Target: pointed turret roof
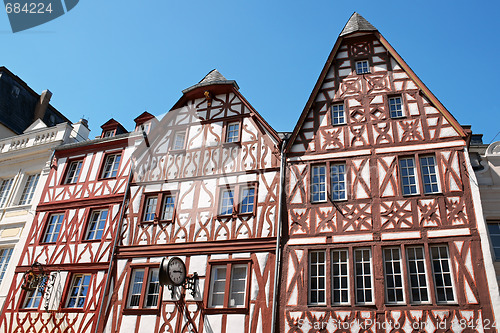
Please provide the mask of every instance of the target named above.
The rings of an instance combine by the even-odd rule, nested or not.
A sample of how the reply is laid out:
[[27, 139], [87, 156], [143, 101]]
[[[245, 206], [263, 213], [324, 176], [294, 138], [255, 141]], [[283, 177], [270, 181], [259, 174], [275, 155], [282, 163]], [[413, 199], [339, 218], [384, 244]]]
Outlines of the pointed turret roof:
[[339, 36], [344, 36], [355, 32], [366, 31], [377, 31], [377, 29], [363, 17], [359, 14], [356, 12], [354, 12], [346, 24]]
[[239, 89], [239, 87], [236, 82], [237, 81], [232, 80], [228, 80], [216, 69], [214, 69], [208, 73], [200, 82], [182, 91], [184, 95], [185, 94], [190, 91], [191, 91], [199, 87], [213, 85], [227, 84], [231, 84], [237, 89]]

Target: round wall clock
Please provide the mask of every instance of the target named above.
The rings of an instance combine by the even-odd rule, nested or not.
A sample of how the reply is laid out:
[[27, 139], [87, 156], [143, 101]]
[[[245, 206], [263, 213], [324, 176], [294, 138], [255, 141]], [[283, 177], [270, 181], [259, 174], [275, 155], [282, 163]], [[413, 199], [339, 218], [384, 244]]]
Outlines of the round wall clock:
[[178, 286], [183, 285], [186, 279], [186, 268], [184, 262], [178, 257], [172, 257], [167, 262], [167, 258], [164, 258], [161, 263], [159, 271], [159, 282], [163, 285], [169, 285]]

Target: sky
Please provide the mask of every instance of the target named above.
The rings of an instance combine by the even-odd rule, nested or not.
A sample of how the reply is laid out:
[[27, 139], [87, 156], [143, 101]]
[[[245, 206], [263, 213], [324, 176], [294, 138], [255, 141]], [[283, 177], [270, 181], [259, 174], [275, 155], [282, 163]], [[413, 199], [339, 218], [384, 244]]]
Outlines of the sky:
[[133, 119], [146, 110], [155, 115], [161, 115], [168, 111], [182, 95], [181, 91], [197, 83], [215, 67], [228, 79], [237, 81], [240, 91], [259, 113], [278, 131], [292, 131], [316, 82], [336, 39], [352, 13], [356, 11], [376, 27], [420, 78], [462, 125], [472, 125], [473, 133], [484, 133], [483, 143], [500, 140], [500, 108], [496, 102], [499, 88], [500, 67], [496, 62], [500, 53], [500, 33], [497, 22], [500, 2], [496, 1], [388, 1], [341, 0], [287, 1], [222, 1], [108, 0], [104, 1], [80, 0], [78, 5], [61, 17], [42, 25], [22, 32], [12, 33], [6, 13], [0, 12], [1, 65], [5, 66], [21, 78], [38, 93], [48, 88], [53, 94], [51, 104], [73, 122], [83, 118], [88, 119], [92, 138], [101, 134], [100, 126], [113, 117], [129, 130], [135, 129]]

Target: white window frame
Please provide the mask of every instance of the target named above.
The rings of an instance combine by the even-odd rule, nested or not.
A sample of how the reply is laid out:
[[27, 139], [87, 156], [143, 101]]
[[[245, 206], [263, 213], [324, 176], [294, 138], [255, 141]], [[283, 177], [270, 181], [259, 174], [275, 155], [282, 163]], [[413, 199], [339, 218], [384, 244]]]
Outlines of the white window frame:
[[114, 137], [115, 135], [115, 130], [106, 130], [103, 135], [103, 139], [104, 138]]
[[156, 218], [156, 213], [158, 202], [158, 195], [150, 195], [152, 196], [147, 196], [145, 199], [144, 206], [144, 210], [142, 220], [144, 222], [151, 222], [155, 220]]
[[118, 174], [121, 162], [121, 153], [113, 153], [115, 154], [110, 154], [106, 155], [105, 160], [104, 166], [101, 175], [101, 179], [115, 178]]
[[[174, 134], [172, 145], [172, 150], [183, 150], [185, 149], [186, 139], [186, 131], [182, 130], [183, 131], [176, 131]], [[182, 138], [182, 147], [179, 143], [178, 139]]]
[[[65, 215], [64, 213], [56, 213], [49, 215], [45, 229], [43, 237], [43, 243], [53, 243], [57, 242], [63, 223]], [[49, 232], [49, 228], [53, 225], [53, 229]], [[54, 221], [53, 219], [53, 218], [57, 218], [58, 218]]]
[[[429, 250], [431, 259], [432, 272], [434, 284], [436, 303], [439, 304], [457, 304], [457, 299], [455, 283], [453, 268], [451, 264], [449, 249], [448, 245], [441, 244], [443, 245], [437, 245], [429, 246]], [[444, 288], [452, 288], [453, 296], [453, 300], [449, 300], [441, 301], [438, 298], [438, 287], [436, 281], [436, 275], [440, 273], [435, 271], [434, 266], [434, 260], [444, 260], [441, 257], [441, 253], [439, 258], [434, 258], [433, 254], [432, 252], [433, 248], [445, 248], [446, 250], [447, 256], [446, 260], [448, 264], [450, 278], [451, 282], [451, 286], [447, 286]], [[440, 266], [442, 269], [442, 261], [440, 261]], [[443, 279], [444, 282], [444, 276]]]
[[[406, 115], [405, 116], [404, 102], [402, 96], [398, 95], [399, 96], [389, 96], [388, 99], [389, 117], [392, 119], [404, 118]], [[400, 110], [396, 110], [396, 115], [393, 115], [393, 111], [391, 109], [391, 102], [394, 101], [394, 105], [400, 105]], [[399, 99], [399, 104], [397, 103], [397, 99]], [[398, 113], [400, 112], [401, 114]]]
[[4, 248], [0, 249], [0, 284], [2, 282], [9, 264], [14, 248]]
[[[493, 258], [496, 261], [500, 261], [500, 220], [487, 220], [488, 233], [489, 235], [491, 246]], [[492, 239], [498, 239], [499, 241], [498, 243]], [[497, 255], [497, 250], [495, 249], [498, 249], [498, 253]], [[496, 226], [494, 227], [489, 227], [491, 226]]]
[[[333, 305], [350, 305], [351, 301], [350, 288], [351, 283], [349, 255], [349, 249], [332, 249], [331, 254], [331, 296]], [[334, 299], [334, 294], [337, 289], [340, 294], [340, 301], [336, 302]], [[342, 301], [342, 291], [347, 291], [347, 301]], [[334, 287], [334, 280], [339, 278], [339, 287], [338, 289]], [[342, 279], [347, 279], [347, 287], [343, 288], [342, 285]], [[339, 274], [334, 274], [334, 266], [338, 266]], [[344, 264], [346, 267], [346, 274], [342, 274], [342, 267]], [[335, 257], [334, 253], [338, 253], [338, 259], [340, 260], [335, 261]], [[343, 262], [341, 253], [344, 253], [346, 260]]]
[[[22, 307], [24, 309], [37, 309], [39, 308], [43, 298], [43, 293], [39, 290], [38, 285], [37, 285], [35, 289], [26, 291]], [[32, 304], [28, 306], [28, 303]]]
[[[135, 268], [137, 269], [132, 269], [130, 282], [129, 283], [129, 289], [127, 299], [126, 308], [131, 309], [137, 309], [141, 307], [141, 303], [140, 302], [144, 284], [145, 272], [145, 268]], [[142, 272], [143, 276], [142, 275], [142, 280], [140, 281], [140, 287], [138, 291], [137, 290], [134, 292], [135, 288], [134, 287], [139, 284], [138, 282], [137, 284], [135, 280], [138, 272]], [[137, 302], [139, 304], [135, 305], [131, 305], [132, 297], [134, 296], [138, 296], [139, 298]]]
[[30, 174], [32, 175], [27, 175], [22, 194], [21, 195], [19, 201], [19, 205], [27, 205], [31, 204], [40, 176], [40, 174]]
[[[248, 301], [249, 267], [249, 263], [233, 262], [227, 262], [225, 263], [212, 263], [210, 269], [210, 280], [208, 296], [208, 308], [215, 309], [242, 309], [248, 307]], [[234, 270], [237, 268], [245, 268], [245, 278], [238, 281], [244, 280], [244, 286], [243, 291], [234, 292], [234, 284], [236, 280], [234, 278]], [[214, 285], [216, 281], [219, 282], [224, 283], [224, 291], [215, 293], [219, 295], [223, 295], [223, 304], [213, 304], [214, 300], [213, 298], [214, 294]], [[243, 294], [244, 303], [239, 305], [235, 304], [231, 304], [233, 293]], [[225, 275], [217, 279], [214, 279], [214, 272], [218, 269], [225, 269]], [[229, 293], [225, 292], [229, 289]]]
[[[345, 105], [342, 103], [337, 103], [332, 105], [331, 106], [330, 114], [331, 118], [331, 124], [334, 126], [339, 125], [346, 124], [346, 118]], [[339, 115], [341, 111], [342, 115]], [[342, 109], [340, 111], [339, 107], [340, 108]], [[334, 115], [337, 113], [337, 116]], [[342, 119], [342, 121], [339, 120]]]
[[[385, 295], [385, 300], [386, 304], [394, 305], [397, 304], [406, 304], [405, 286], [406, 280], [404, 272], [401, 249], [398, 247], [382, 247], [383, 257], [384, 269]], [[389, 289], [393, 289], [395, 294], [395, 300], [393, 301], [389, 300]], [[390, 288], [388, 286], [388, 282], [391, 277], [394, 282], [394, 287]], [[402, 300], [397, 300], [397, 292], [398, 288], [401, 292]], [[387, 264], [391, 265], [392, 277], [389, 274], [387, 270]], [[401, 286], [396, 286], [396, 280], [398, 275], [399, 275]], [[392, 250], [397, 252], [399, 259], [394, 259]], [[399, 265], [399, 273], [395, 273], [396, 265]], [[391, 258], [387, 257], [386, 251], [390, 251]]]
[[[102, 209], [100, 210], [95, 210], [91, 212], [89, 219], [85, 240], [100, 240], [104, 234], [105, 229], [108, 216], [108, 209]], [[100, 233], [100, 237], [96, 236]], [[105, 214], [104, 219], [103, 216], [104, 212]]]
[[[360, 60], [355, 62], [355, 70], [357, 75], [368, 74], [366, 73], [371, 73], [370, 69], [370, 65], [369, 61], [365, 59], [366, 60]], [[362, 71], [358, 71], [358, 67], [360, 70]], [[365, 63], [366, 65], [366, 71], [365, 68]], [[359, 66], [360, 64], [361, 66], [361, 67]]]
[[[345, 163], [332, 163], [330, 166], [330, 184], [331, 200], [334, 201], [340, 201], [347, 200], [347, 168]], [[335, 186], [334, 183], [334, 176], [338, 176], [340, 175], [344, 176], [343, 177], [343, 181], [335, 181]], [[336, 185], [343, 185], [343, 189], [344, 190], [340, 191], [335, 190]], [[343, 197], [335, 198], [334, 197], [334, 193], [342, 193], [343, 191]], [[343, 172], [338, 172], [340, 166], [341, 167], [343, 168]]]
[[83, 160], [73, 160], [75, 161], [71, 161], [68, 167], [68, 168], [65, 179], [64, 184], [73, 184], [77, 183], [80, 175], [81, 169], [83, 165]]
[[[241, 214], [249, 214], [254, 213], [256, 205], [256, 190], [255, 186], [242, 186], [240, 190], [240, 196], [238, 208], [238, 213]], [[250, 191], [253, 190], [253, 195], [251, 196], [244, 196], [244, 191], [247, 191], [246, 190]], [[247, 199], [252, 199], [251, 205], [249, 202], [251, 200], [247, 200], [246, 204], [243, 202]], [[247, 211], [243, 211], [243, 207], [246, 207]], [[250, 211], [248, 208], [251, 207]]]
[[[228, 143], [233, 143], [240, 142], [240, 122], [230, 122], [232, 123], [228, 123], [226, 127], [226, 137], [225, 142]], [[233, 126], [237, 126], [236, 130], [232, 130], [231, 127]], [[232, 133], [236, 133], [236, 135], [231, 135]]]
[[[90, 291], [90, 286], [92, 282], [92, 274], [75, 274], [72, 278], [70, 287], [68, 291], [68, 297], [66, 303], [66, 308], [85, 308], [87, 297]], [[77, 296], [73, 297], [72, 298], [73, 290], [78, 288]], [[83, 306], [77, 306], [81, 299], [83, 299]], [[77, 278], [81, 278], [81, 283], [76, 284]], [[70, 305], [72, 299], [75, 299], [75, 302], [73, 306]], [[86, 291], [85, 295], [81, 295], [83, 290], [87, 290]], [[85, 280], [88, 276], [88, 284], [85, 284]]]
[[[308, 270], [308, 305], [327, 305], [327, 294], [326, 290], [327, 282], [326, 251], [322, 250], [315, 250], [309, 251]], [[316, 288], [312, 289], [312, 283], [313, 279], [316, 279]], [[323, 260], [322, 263], [319, 259], [319, 254], [323, 254]], [[316, 301], [312, 301], [313, 293], [316, 293]], [[316, 266], [316, 275], [313, 275], [313, 266]], [[323, 275], [321, 275], [319, 271], [321, 265], [323, 268]], [[316, 260], [314, 263], [312, 259], [313, 254], [316, 254]], [[320, 293], [323, 292], [323, 301], [320, 301]], [[323, 288], [320, 288], [320, 282], [323, 278]]]
[[[441, 193], [440, 179], [439, 175], [437, 162], [436, 157], [436, 156], [431, 154], [427, 154], [425, 155], [419, 156], [420, 169], [420, 173], [422, 181], [422, 193], [425, 194], [430, 194]], [[426, 168], [430, 171], [430, 165], [423, 166], [422, 162], [425, 158], [427, 160], [428, 158], [432, 158], [434, 163], [432, 166], [434, 169], [434, 173], [429, 173], [428, 175], [432, 177], [433, 175], [435, 178], [435, 182], [430, 182], [431, 187], [432, 186], [434, 185], [438, 188], [434, 191], [428, 192], [426, 190], [426, 183], [424, 180], [424, 168]]]
[[[326, 164], [318, 164], [316, 165], [311, 165], [310, 186], [310, 199], [312, 203], [327, 202], [327, 168]], [[319, 170], [321, 167], [325, 172], [317, 174], [315, 170]], [[314, 197], [317, 192], [319, 198], [315, 201]], [[318, 182], [315, 182], [315, 177], [319, 177]], [[324, 177], [323, 181], [321, 181], [321, 177]], [[323, 190], [320, 188], [323, 187]]]
[[[431, 297], [429, 285], [429, 281], [427, 273], [427, 265], [424, 246], [409, 246], [405, 248], [406, 253], [407, 271], [407, 276], [410, 299], [411, 304], [431, 304]], [[427, 301], [417, 300], [413, 300], [413, 294], [412, 289], [418, 289], [420, 297], [422, 299], [420, 290], [426, 290], [427, 296]], [[422, 258], [410, 259], [409, 251], [413, 251], [416, 249], [420, 249], [422, 254]], [[418, 286], [413, 286], [411, 280], [412, 275], [417, 275]], [[425, 281], [425, 287], [421, 287], [419, 276], [422, 276], [423, 274]], [[415, 262], [416, 273], [411, 273], [411, 269], [410, 266], [413, 265], [409, 262]], [[418, 262], [423, 262], [423, 273], [418, 268]]]
[[8, 205], [8, 201], [10, 192], [12, 190], [13, 178], [8, 178], [10, 179], [2, 179], [0, 185], [0, 207], [3, 207]]
[[[416, 161], [413, 156], [403, 156], [399, 158], [398, 163], [399, 171], [400, 175], [401, 193], [404, 196], [408, 196], [417, 195], [420, 193], [420, 189]], [[415, 192], [405, 193], [405, 186], [415, 186]], [[407, 162], [406, 162], [406, 166], [403, 167], [401, 164], [403, 161], [407, 161], [411, 160], [414, 166], [409, 168]], [[404, 178], [413, 179], [414, 184], [404, 185]], [[408, 171], [412, 170], [413, 175], [409, 175], [403, 176], [403, 169]]]
[[[225, 188], [221, 189], [220, 197], [219, 214], [221, 216], [228, 216], [232, 215], [235, 211], [235, 207], [234, 203], [236, 198], [235, 197], [236, 192], [234, 188], [230, 187], [232, 188]], [[226, 203], [224, 195], [226, 193], [232, 193], [232, 197], [228, 197], [228, 202], [231, 201], [231, 205], [224, 204]], [[227, 210], [228, 208], [232, 208], [230, 210], [232, 211], [228, 212]]]
[[[175, 211], [176, 201], [176, 196], [172, 194], [167, 194], [165, 195], [164, 195], [162, 200], [161, 215], [161, 220], [169, 221], [173, 220]], [[168, 199], [172, 199], [172, 202], [168, 203]], [[171, 209], [166, 209], [167, 207], [170, 208], [171, 206]]]
[[[157, 308], [160, 301], [160, 293], [159, 272], [159, 268], [155, 268], [149, 267], [148, 274], [144, 300], [143, 308]], [[155, 304], [148, 305], [149, 297], [154, 297], [152, 298], [156, 300]], [[154, 290], [152, 292], [151, 289], [153, 286]]]
[[[370, 248], [353, 248], [354, 266], [354, 280], [355, 286], [354, 284], [355, 294], [355, 303], [361, 305], [371, 305], [375, 303], [374, 286], [373, 266], [372, 249]], [[370, 275], [370, 288], [365, 288], [364, 278], [363, 281], [363, 300], [366, 296], [365, 290], [370, 290], [371, 301], [360, 301], [359, 302], [357, 292], [358, 294], [357, 278], [360, 274], [363, 278], [366, 276]], [[369, 262], [370, 272], [368, 275], [364, 270], [364, 266], [362, 273], [358, 272], [357, 265], [358, 262], [356, 258], [356, 253], [359, 251], [366, 251], [366, 249], [369, 253]], [[363, 257], [361, 262], [362, 266], [366, 262]]]

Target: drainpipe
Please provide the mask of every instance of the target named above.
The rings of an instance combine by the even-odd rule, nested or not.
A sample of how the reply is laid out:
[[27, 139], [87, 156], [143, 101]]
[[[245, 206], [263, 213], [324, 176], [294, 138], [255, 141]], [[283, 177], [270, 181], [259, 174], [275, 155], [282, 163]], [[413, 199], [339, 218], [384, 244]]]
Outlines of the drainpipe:
[[[130, 172], [126, 187], [125, 192], [120, 211], [117, 229], [109, 264], [108, 269], [108, 274], [105, 286], [102, 295], [102, 302], [101, 307], [97, 321], [96, 332], [100, 332], [99, 330], [101, 322], [103, 310], [107, 309], [107, 305], [104, 302], [105, 296], [108, 292], [109, 287], [111, 282], [113, 263], [115, 259], [117, 247], [118, 247], [118, 240], [120, 236], [123, 223], [123, 218], [125, 211], [125, 206], [127, 201], [131, 180], [132, 182], [133, 170], [131, 166], [129, 173]], [[107, 301], [108, 305], [110, 302], [110, 298]], [[101, 332], [104, 332], [104, 325]]]
[[279, 286], [281, 259], [281, 244], [282, 222], [283, 195], [283, 193], [285, 183], [286, 161], [285, 149], [286, 143], [285, 138], [282, 142], [281, 149], [280, 180], [279, 196], [278, 203], [278, 226], [276, 244], [276, 249], [275, 251], [276, 255], [275, 270], [274, 291], [272, 311], [272, 315], [271, 332], [274, 333], [275, 332], [277, 316], [277, 309], [279, 290]]

